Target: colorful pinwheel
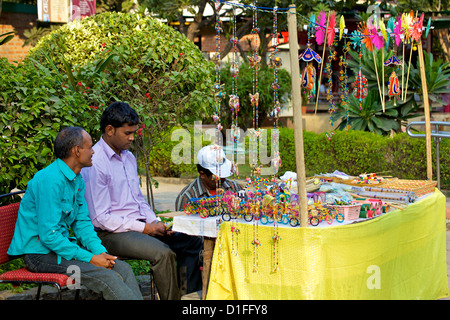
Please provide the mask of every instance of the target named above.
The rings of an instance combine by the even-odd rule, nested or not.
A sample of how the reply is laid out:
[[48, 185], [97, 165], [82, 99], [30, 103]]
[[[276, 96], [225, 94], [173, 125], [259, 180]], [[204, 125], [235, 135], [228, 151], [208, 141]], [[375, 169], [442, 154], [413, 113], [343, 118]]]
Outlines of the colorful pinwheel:
[[317, 44], [320, 45], [323, 43], [325, 36], [326, 16], [325, 12], [323, 10], [320, 14], [320, 16], [316, 26], [316, 33], [315, 35]]
[[369, 28], [367, 26], [365, 22], [361, 22], [358, 28], [359, 32], [360, 31], [362, 39], [362, 44], [364, 44], [367, 49], [371, 52], [373, 51], [373, 47], [372, 40], [371, 40]]
[[345, 23], [344, 17], [345, 16], [341, 15], [340, 20], [340, 27], [339, 40], [343, 39], [342, 38], [343, 32], [346, 26]]
[[424, 13], [422, 13], [421, 17], [412, 21], [414, 21], [412, 25], [411, 36], [411, 38], [415, 41], [419, 41], [422, 35], [423, 21], [424, 17]]
[[402, 35], [403, 33], [401, 19], [400, 17], [395, 25], [395, 29], [394, 27], [393, 32], [395, 40], [397, 46], [399, 46], [402, 41]]
[[327, 30], [327, 41], [329, 46], [332, 46], [334, 41], [335, 33], [336, 18], [336, 14], [335, 11], [331, 11], [330, 14]]
[[361, 47], [362, 39], [362, 34], [358, 31], [353, 31], [350, 35], [350, 40], [354, 50]]
[[374, 46], [379, 50], [383, 49], [384, 45], [384, 41], [383, 36], [378, 34], [378, 32], [376, 28], [372, 28], [370, 31], [370, 38], [373, 45]]

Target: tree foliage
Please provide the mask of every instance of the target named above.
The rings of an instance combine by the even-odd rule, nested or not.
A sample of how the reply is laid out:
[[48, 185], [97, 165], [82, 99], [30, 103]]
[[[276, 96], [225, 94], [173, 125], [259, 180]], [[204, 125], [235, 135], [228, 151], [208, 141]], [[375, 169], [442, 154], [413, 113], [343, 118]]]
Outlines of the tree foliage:
[[142, 155], [148, 157], [151, 148], [162, 135], [164, 130], [171, 125], [189, 125], [211, 113], [213, 98], [211, 73], [212, 67], [203, 57], [198, 48], [177, 31], [151, 18], [143, 18], [135, 14], [103, 13], [64, 26], [44, 37], [31, 51], [23, 63], [15, 67], [2, 60], [2, 69], [0, 85], [0, 104], [2, 109], [0, 113], [0, 136], [7, 138], [0, 140], [1, 175], [0, 184], [2, 194], [14, 187], [24, 188], [34, 173], [53, 160], [53, 139], [63, 126], [77, 125], [86, 129], [96, 140], [99, 136], [99, 117], [104, 108], [113, 101], [126, 101], [138, 111], [144, 127], [142, 132], [147, 138], [148, 143], [141, 149]]

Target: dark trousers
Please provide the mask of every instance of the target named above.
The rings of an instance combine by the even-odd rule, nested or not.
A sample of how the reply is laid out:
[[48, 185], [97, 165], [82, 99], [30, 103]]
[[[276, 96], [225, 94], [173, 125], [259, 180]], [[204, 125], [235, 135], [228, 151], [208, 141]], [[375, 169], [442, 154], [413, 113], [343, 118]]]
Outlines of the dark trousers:
[[201, 290], [202, 284], [199, 256], [202, 249], [202, 238], [175, 232], [174, 235], [156, 238], [142, 233], [132, 231], [120, 233], [112, 233], [104, 231], [97, 231], [98, 235], [110, 254], [133, 259], [144, 259], [150, 262], [154, 277], [156, 287], [161, 300], [176, 300], [181, 298], [184, 294]]

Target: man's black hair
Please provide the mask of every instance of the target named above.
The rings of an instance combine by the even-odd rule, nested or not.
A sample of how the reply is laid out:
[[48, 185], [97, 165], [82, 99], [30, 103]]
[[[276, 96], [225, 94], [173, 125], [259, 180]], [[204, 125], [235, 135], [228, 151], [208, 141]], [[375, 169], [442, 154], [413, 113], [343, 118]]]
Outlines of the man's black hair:
[[55, 140], [54, 147], [55, 156], [60, 159], [65, 159], [69, 157], [71, 151], [74, 146], [78, 146], [83, 147], [83, 137], [82, 133], [83, 129], [79, 127], [66, 127], [59, 132]]
[[197, 169], [200, 174], [201, 171], [205, 173], [207, 177], [209, 177], [213, 175], [213, 174], [210, 170], [203, 167], [199, 164], [197, 164]]
[[131, 108], [129, 104], [122, 102], [113, 102], [106, 108], [101, 117], [100, 124], [100, 129], [102, 133], [105, 133], [106, 126], [111, 125], [115, 128], [121, 127], [125, 124], [132, 125], [137, 125], [139, 122], [139, 117], [136, 111], [132, 108]]

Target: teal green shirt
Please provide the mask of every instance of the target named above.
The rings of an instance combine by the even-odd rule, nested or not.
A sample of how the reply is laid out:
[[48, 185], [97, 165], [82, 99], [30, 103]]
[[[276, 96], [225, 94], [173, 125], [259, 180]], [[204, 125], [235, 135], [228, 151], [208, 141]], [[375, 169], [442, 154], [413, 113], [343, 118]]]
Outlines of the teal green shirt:
[[[35, 174], [33, 179], [29, 181], [26, 192], [21, 202], [13, 238], [7, 253], [13, 256], [28, 254], [46, 254], [54, 251], [58, 256], [68, 260], [73, 259], [88, 262], [96, 255], [106, 251], [95, 231], [89, 216], [87, 205], [84, 197], [85, 185], [80, 174], [76, 175], [64, 161], [58, 159]], [[75, 238], [69, 236], [69, 228], [73, 231]], [[82, 246], [77, 244], [77, 239]]]

